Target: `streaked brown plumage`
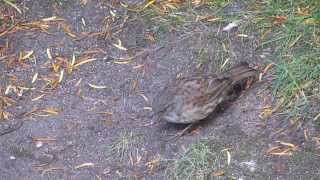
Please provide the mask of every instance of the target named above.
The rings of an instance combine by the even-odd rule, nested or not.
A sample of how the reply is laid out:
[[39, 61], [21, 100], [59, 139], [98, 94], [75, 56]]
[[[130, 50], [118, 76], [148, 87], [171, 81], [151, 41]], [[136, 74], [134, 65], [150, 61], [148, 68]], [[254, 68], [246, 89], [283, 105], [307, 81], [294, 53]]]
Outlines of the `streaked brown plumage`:
[[197, 122], [205, 118], [216, 109], [217, 106], [228, 99], [235, 85], [242, 83], [247, 79], [256, 77], [257, 73], [254, 69], [250, 68], [247, 63], [242, 63], [225, 72], [218, 74], [210, 74], [193, 77], [187, 77], [175, 80], [164, 88], [153, 101], [152, 107], [154, 112], [160, 116], [159, 118], [163, 119], [171, 123], [188, 124]]

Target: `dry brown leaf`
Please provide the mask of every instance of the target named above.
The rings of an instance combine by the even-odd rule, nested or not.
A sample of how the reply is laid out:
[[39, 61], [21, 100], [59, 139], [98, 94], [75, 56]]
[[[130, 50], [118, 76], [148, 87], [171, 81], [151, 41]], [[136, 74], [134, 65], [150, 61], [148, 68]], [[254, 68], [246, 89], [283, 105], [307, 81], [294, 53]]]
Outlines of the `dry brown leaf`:
[[87, 59], [82, 61], [75, 64], [74, 67], [77, 67], [84, 64], [95, 61], [96, 60], [98, 59], [94, 58], [90, 58], [92, 59]]
[[64, 168], [62, 167], [51, 167], [47, 168], [42, 168], [42, 172], [41, 175], [43, 176], [48, 172], [58, 170], [64, 170]]
[[88, 162], [90, 163], [85, 163], [75, 166], [74, 169], [77, 169], [85, 167], [93, 167], [94, 165], [94, 163]]
[[249, 37], [247, 34], [237, 34], [238, 37], [246, 38]]
[[202, 0], [192, 0], [192, 4], [198, 6], [196, 5], [200, 5], [202, 2]]
[[25, 51], [27, 52], [22, 52], [21, 55], [24, 54], [26, 55], [24, 55], [19, 59], [21, 60], [25, 60], [31, 57], [33, 53], [33, 51]]
[[58, 72], [60, 68], [60, 64], [56, 63], [52, 63], [52, 68], [55, 73], [57, 73]]
[[226, 173], [222, 170], [217, 170], [213, 172], [212, 171], [212, 176], [216, 177], [221, 176], [222, 176]]
[[68, 74], [71, 74], [73, 70], [75, 62], [75, 54], [73, 54], [72, 57], [71, 62], [68, 62], [67, 71]]
[[310, 16], [311, 9], [308, 5], [307, 7], [298, 7], [297, 9], [297, 13], [296, 11], [297, 15], [302, 16]]
[[113, 113], [111, 112], [95, 112], [98, 114], [109, 115], [113, 115]]
[[56, 141], [56, 138], [48, 137], [31, 137], [32, 139], [32, 141], [36, 141], [49, 142]]
[[315, 121], [319, 120], [320, 118], [320, 113], [319, 113], [312, 119]]
[[273, 65], [274, 67], [274, 63], [271, 63], [269, 64], [264, 68], [262, 73], [265, 74], [270, 70]]
[[267, 106], [263, 107], [259, 115], [259, 117], [263, 119], [267, 117], [270, 117], [272, 114], [272, 109], [270, 105], [265, 105]]
[[221, 17], [215, 17], [211, 18], [207, 18], [206, 21], [209, 22], [214, 22], [218, 21], [222, 19]]
[[84, 18], [81, 18], [81, 23], [82, 21], [83, 26], [86, 26], [86, 22]]
[[143, 68], [145, 66], [142, 64], [139, 65], [135, 66], [132, 68], [135, 69]]
[[231, 161], [231, 153], [229, 151], [225, 151], [227, 152], [227, 164], [230, 165]]
[[276, 106], [272, 109], [272, 113], [274, 113], [278, 111], [282, 106], [285, 101], [285, 99], [284, 98], [280, 98], [280, 100], [278, 100]]
[[81, 78], [75, 83], [75, 87], [78, 87], [80, 84], [82, 80], [82, 78]]
[[0, 109], [0, 120], [9, 120], [9, 116], [13, 116], [9, 113], [10, 112], [4, 111]]
[[102, 178], [98, 175], [96, 175], [96, 177], [98, 180], [102, 180]]
[[51, 60], [52, 58], [52, 56], [49, 48], [47, 48], [46, 52], [49, 59]]
[[71, 31], [70, 26], [64, 23], [61, 23], [62, 30], [68, 35], [72, 38], [77, 38], [77, 36]]
[[196, 17], [196, 21], [200, 21], [213, 22], [223, 19], [221, 17], [217, 17], [209, 14], [204, 14], [206, 15], [197, 15]]
[[223, 69], [228, 62], [229, 62], [230, 58], [227, 58], [221, 66], [220, 69]]
[[308, 129], [304, 129], [304, 137], [305, 141], [308, 141], [309, 139], [308, 133]]
[[152, 111], [152, 107], [143, 107], [144, 110]]
[[35, 101], [39, 100], [45, 96], [45, 94], [43, 94], [39, 95], [39, 96], [32, 99], [31, 100], [31, 101]]
[[29, 22], [18, 24], [20, 25], [16, 28], [21, 29], [35, 29], [45, 32], [49, 33], [48, 31], [50, 26], [49, 26], [48, 22], [42, 21], [31, 21], [33, 22]]
[[113, 10], [110, 10], [109, 13], [110, 13], [112, 17], [116, 17], [117, 16]]
[[142, 9], [143, 10], [147, 8], [151, 5], [155, 3], [156, 1], [157, 0], [152, 0], [150, 1], [145, 5], [144, 6]]
[[113, 61], [113, 63], [118, 64], [128, 64], [132, 62], [133, 61], [129, 60], [127, 61]]
[[[59, 18], [56, 17], [58, 16], [54, 16], [50, 17], [41, 19], [41, 21], [47, 22], [51, 21], [55, 21]], [[60, 20], [61, 20], [63, 19], [58, 19]]]
[[138, 94], [147, 102], [149, 102], [149, 99], [143, 94]]
[[291, 147], [292, 148], [297, 148], [297, 146], [291, 143], [289, 143], [281, 141], [275, 141], [282, 145]]
[[277, 141], [280, 145], [273, 147], [266, 151], [266, 154], [270, 155], [283, 156], [290, 156], [294, 153], [292, 152], [297, 150], [297, 146], [291, 143], [289, 143], [281, 141]]
[[144, 34], [144, 38], [147, 40], [148, 40], [153, 43], [156, 42], [155, 34], [151, 32], [147, 32]]
[[266, 152], [266, 154], [268, 154], [274, 151], [279, 150], [281, 146], [277, 146], [269, 148]]
[[4, 96], [0, 96], [0, 100], [4, 103], [5, 106], [10, 106], [16, 103], [17, 102], [13, 99], [9, 97]]
[[5, 94], [6, 95], [7, 95], [12, 91], [10, 90], [15, 88], [15, 87], [11, 85], [9, 85], [6, 87]]
[[283, 156], [292, 156], [293, 154], [291, 151], [291, 149], [287, 149], [281, 152], [271, 152], [270, 155]]
[[59, 110], [57, 108], [53, 107], [49, 107], [41, 110], [42, 112], [46, 112], [46, 113], [54, 115], [58, 115]]
[[92, 84], [88, 83], [88, 84], [91, 88], [98, 89], [104, 89], [109, 88], [107, 86], [97, 85]]
[[11, 2], [8, 0], [3, 0], [3, 1], [15, 9], [18, 13], [22, 14], [22, 12], [19, 7], [15, 4]]
[[294, 46], [300, 39], [302, 37], [302, 33], [300, 33], [293, 42], [292, 41], [289, 45], [290, 48]]
[[36, 81], [38, 76], [38, 72], [34, 74], [31, 82], [32, 84]]
[[61, 83], [63, 79], [64, 75], [64, 70], [63, 68], [60, 72], [59, 79], [58, 78], [58, 83]]
[[120, 39], [117, 39], [117, 44], [113, 44], [113, 46], [114, 46], [120, 50], [126, 51], [128, 49], [124, 47], [123, 47], [122, 43]]

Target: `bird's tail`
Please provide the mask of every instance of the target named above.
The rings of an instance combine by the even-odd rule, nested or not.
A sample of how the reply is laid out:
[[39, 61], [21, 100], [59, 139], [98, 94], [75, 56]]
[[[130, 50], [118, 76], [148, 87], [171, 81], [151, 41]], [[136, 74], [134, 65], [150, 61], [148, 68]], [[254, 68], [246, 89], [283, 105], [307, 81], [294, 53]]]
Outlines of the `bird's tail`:
[[256, 79], [258, 75], [258, 74], [257, 70], [253, 69], [254, 68], [249, 67], [249, 64], [245, 62], [243, 62], [233, 67], [229, 70], [223, 73], [224, 75], [231, 78], [233, 83], [231, 84], [237, 84], [241, 83], [246, 80], [250, 78]]

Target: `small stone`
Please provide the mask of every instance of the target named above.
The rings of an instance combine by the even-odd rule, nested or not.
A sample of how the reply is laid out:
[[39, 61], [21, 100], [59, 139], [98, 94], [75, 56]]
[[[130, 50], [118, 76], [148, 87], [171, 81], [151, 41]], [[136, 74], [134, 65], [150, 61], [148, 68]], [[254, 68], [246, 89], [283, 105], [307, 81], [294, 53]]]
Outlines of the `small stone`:
[[12, 160], [15, 160], [17, 158], [14, 156], [10, 156], [11, 161]]
[[36, 143], [36, 147], [39, 148], [43, 146], [43, 142], [41, 141], [37, 141]]

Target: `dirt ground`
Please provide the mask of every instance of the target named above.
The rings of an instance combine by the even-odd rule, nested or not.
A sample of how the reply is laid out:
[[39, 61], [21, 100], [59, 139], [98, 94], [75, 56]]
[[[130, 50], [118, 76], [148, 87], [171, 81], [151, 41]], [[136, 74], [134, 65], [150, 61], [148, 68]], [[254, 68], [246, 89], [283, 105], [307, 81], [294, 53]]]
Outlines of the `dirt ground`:
[[[280, 114], [271, 116], [263, 116], [263, 108], [272, 104], [273, 100], [269, 89], [272, 75], [266, 75], [262, 82], [257, 82], [224, 110], [206, 120], [185, 136], [172, 141], [166, 141], [185, 127], [166, 123], [151, 116], [150, 108], [155, 95], [180, 72], [184, 76], [194, 72], [215, 71], [223, 62], [219, 61], [220, 46], [222, 41], [228, 45], [226, 56], [229, 60], [228, 64], [234, 64], [241, 61], [247, 61], [253, 66], [260, 66], [266, 63], [272, 49], [256, 49], [258, 43], [253, 33], [246, 39], [237, 37], [237, 29], [227, 32], [222, 31], [223, 26], [212, 26], [208, 28], [196, 26], [185, 27], [190, 30], [187, 34], [173, 29], [160, 33], [155, 41], [145, 36], [151, 33], [154, 27], [135, 14], [126, 10], [118, 3], [89, 0], [86, 4], [70, 1], [58, 5], [53, 1], [22, 1], [18, 3], [23, 9], [23, 14], [16, 16], [19, 22], [30, 22], [55, 16], [60, 19], [40, 23], [49, 25], [47, 32], [36, 26], [27, 26], [0, 37], [1, 48], [9, 41], [9, 46], [2, 55], [16, 55], [15, 57], [0, 61], [1, 79], [1, 97], [7, 96], [15, 101], [11, 106], [6, 106], [5, 111], [9, 113], [8, 120], [0, 122], [1, 133], [6, 131], [7, 126], [21, 127], [14, 131], [0, 136], [0, 169], [1, 179], [167, 179], [171, 167], [168, 160], [177, 159], [192, 144], [200, 140], [205, 140], [215, 144], [221, 144], [231, 155], [229, 164], [218, 168], [224, 170], [224, 176], [216, 177], [210, 173], [206, 178], [211, 179], [318, 179], [320, 174], [320, 158], [314, 149], [314, 139], [307, 140], [303, 129], [298, 131], [276, 133], [284, 125], [279, 121], [285, 117]], [[297, 145], [288, 150], [292, 156], [267, 155], [269, 149], [276, 146], [287, 147], [276, 140]], [[224, 11], [239, 11], [243, 8], [239, 2], [233, 2]], [[75, 63], [86, 61], [68, 72], [68, 63], [75, 57]], [[315, 134], [317, 130], [311, 126], [306, 125], [310, 134]], [[26, 52], [21, 55], [29, 57], [18, 62], [19, 52]], [[8, 92], [4, 92], [9, 85], [16, 88]], [[2, 7], [3, 12], [9, 13], [8, 7]], [[200, 59], [199, 51], [204, 52]], [[57, 70], [52, 68], [55, 62]], [[29, 51], [33, 51], [32, 55], [28, 56]], [[61, 71], [64, 67], [63, 76]]]

